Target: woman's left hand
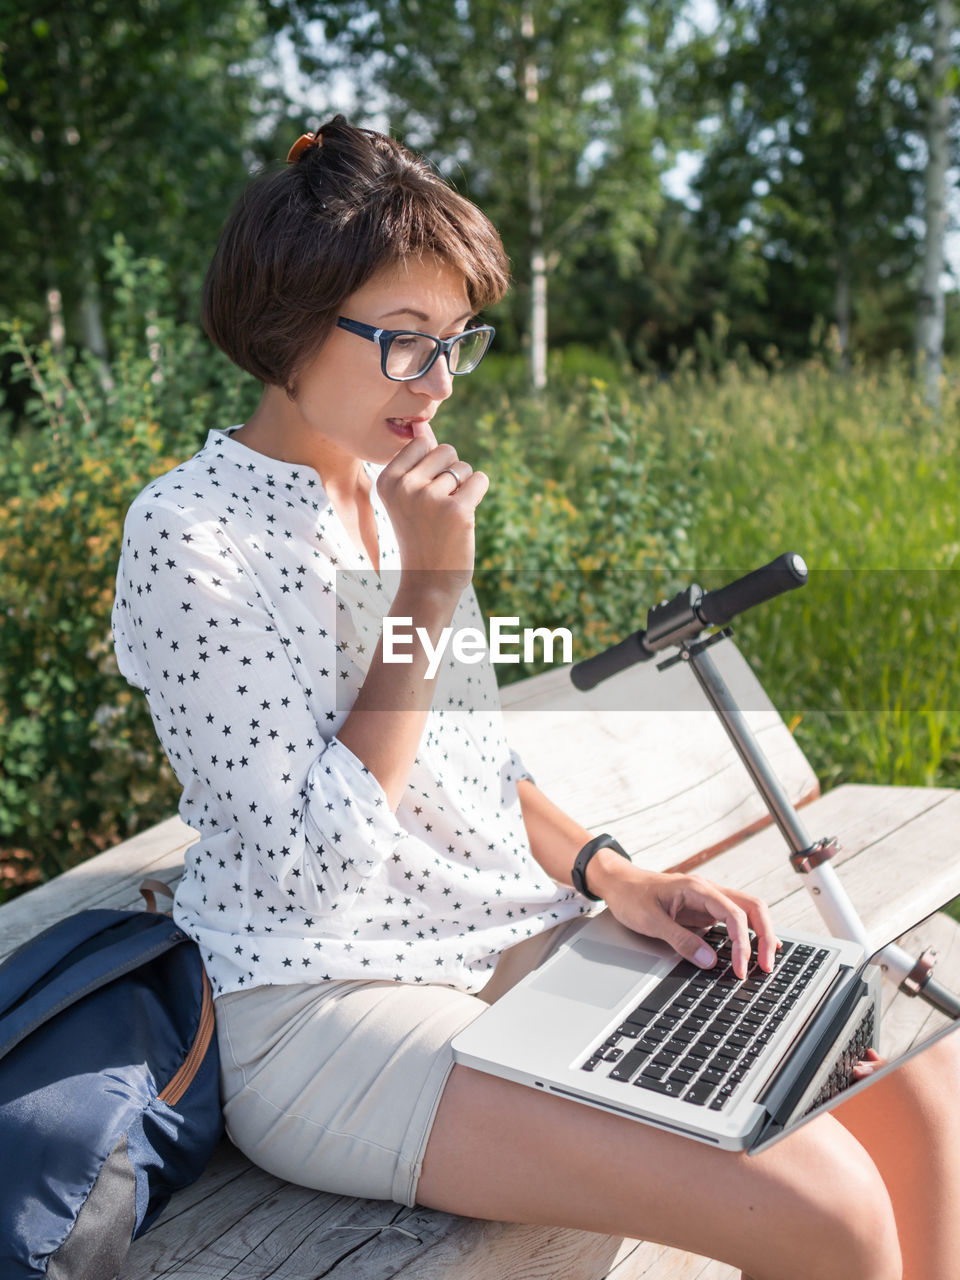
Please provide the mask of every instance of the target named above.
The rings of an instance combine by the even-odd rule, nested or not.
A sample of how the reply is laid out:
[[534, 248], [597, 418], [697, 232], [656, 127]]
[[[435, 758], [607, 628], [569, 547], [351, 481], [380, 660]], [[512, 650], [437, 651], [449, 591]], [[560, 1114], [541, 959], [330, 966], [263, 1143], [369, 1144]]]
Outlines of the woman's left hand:
[[881, 1057], [873, 1048], [866, 1050], [863, 1059], [854, 1065], [852, 1073], [855, 1082], [868, 1078], [882, 1067], [887, 1065], [887, 1060]]
[[767, 906], [761, 899], [740, 891], [722, 887], [696, 874], [658, 873], [639, 868], [619, 858], [619, 867], [610, 860], [605, 867], [603, 896], [615, 919], [636, 932], [665, 940], [680, 955], [702, 968], [710, 968], [717, 962], [716, 954], [694, 929], [706, 927], [718, 920], [726, 925], [732, 942], [732, 960], [734, 971], [741, 979], [745, 977], [751, 961], [750, 928], [756, 935], [757, 960], [763, 970], [771, 971], [779, 944]]

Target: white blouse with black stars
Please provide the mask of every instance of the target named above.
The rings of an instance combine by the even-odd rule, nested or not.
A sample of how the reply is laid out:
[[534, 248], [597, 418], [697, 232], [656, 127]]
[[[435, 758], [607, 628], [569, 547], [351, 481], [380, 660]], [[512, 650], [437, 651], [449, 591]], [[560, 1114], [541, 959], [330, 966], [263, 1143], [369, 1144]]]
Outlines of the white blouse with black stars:
[[[378, 781], [336, 735], [364, 679], [401, 568], [395, 534], [374, 486], [371, 491], [379, 541], [380, 573], [347, 535], [312, 468], [281, 462], [249, 449], [226, 433], [212, 430], [199, 453], [144, 488], [127, 513], [113, 615], [116, 654], [123, 675], [146, 694], [158, 736], [183, 788], [179, 812], [201, 837], [188, 851], [174, 906], [175, 921], [198, 942], [216, 995], [261, 985], [353, 978], [439, 983], [473, 992], [483, 986], [503, 949], [588, 909], [584, 898], [553, 881], [530, 854], [515, 784], [527, 773], [504, 739], [495, 679], [489, 660], [466, 667], [447, 659], [439, 675], [425, 729], [403, 799], [394, 813]], [[484, 627], [472, 588], [464, 593], [451, 625]]]

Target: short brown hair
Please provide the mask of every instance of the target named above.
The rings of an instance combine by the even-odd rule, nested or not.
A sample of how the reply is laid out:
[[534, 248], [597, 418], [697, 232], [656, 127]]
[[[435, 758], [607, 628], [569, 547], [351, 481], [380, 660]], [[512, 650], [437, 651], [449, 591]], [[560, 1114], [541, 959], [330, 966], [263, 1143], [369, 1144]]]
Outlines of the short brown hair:
[[351, 126], [341, 114], [320, 128], [322, 144], [308, 146], [294, 163], [253, 180], [226, 222], [203, 286], [202, 323], [207, 334], [235, 363], [265, 383], [291, 389], [299, 369], [318, 349], [336, 321], [343, 301], [378, 271], [411, 256], [433, 253], [463, 273], [470, 304], [475, 312], [503, 297], [509, 278], [508, 261], [497, 231], [481, 211], [442, 180], [424, 160], [384, 134]]

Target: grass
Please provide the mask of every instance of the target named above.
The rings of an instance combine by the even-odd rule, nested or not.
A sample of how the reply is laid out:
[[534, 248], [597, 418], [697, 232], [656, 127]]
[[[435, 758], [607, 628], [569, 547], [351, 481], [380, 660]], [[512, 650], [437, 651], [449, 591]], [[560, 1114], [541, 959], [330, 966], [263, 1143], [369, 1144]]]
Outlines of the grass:
[[722, 556], [729, 569], [752, 568], [784, 550], [800, 550], [812, 570], [809, 586], [744, 618], [738, 629], [742, 644], [786, 721], [795, 724], [798, 740], [826, 785], [846, 780], [955, 785], [960, 781], [960, 446], [957, 439], [958, 387], [947, 383], [940, 416], [925, 406], [906, 366], [894, 360], [881, 370], [838, 371], [817, 360], [794, 373], [728, 370], [709, 388], [700, 383], [704, 415], [699, 419], [711, 448], [707, 501], [700, 505], [690, 540], [708, 564]]
[[[960, 388], [952, 376], [945, 379], [940, 414], [927, 407], [905, 361], [893, 358], [880, 368], [841, 368], [826, 354], [792, 370], [727, 359], [681, 370], [668, 381], [623, 374], [610, 392], [630, 401], [624, 420], [645, 442], [658, 442], [656, 479], [674, 505], [681, 491], [690, 516], [668, 577], [714, 587], [791, 549], [802, 553], [811, 570], [808, 586], [743, 616], [734, 627], [742, 648], [826, 787], [843, 781], [960, 786], [960, 440]], [[545, 404], [523, 406], [516, 394], [510, 398], [511, 421], [524, 424], [526, 457], [543, 478], [572, 485], [596, 464], [594, 439], [583, 429], [588, 392], [561, 375]], [[457, 405], [451, 436], [472, 461], [476, 451], [468, 404]], [[648, 599], [633, 617], [622, 614], [622, 636], [642, 624]]]

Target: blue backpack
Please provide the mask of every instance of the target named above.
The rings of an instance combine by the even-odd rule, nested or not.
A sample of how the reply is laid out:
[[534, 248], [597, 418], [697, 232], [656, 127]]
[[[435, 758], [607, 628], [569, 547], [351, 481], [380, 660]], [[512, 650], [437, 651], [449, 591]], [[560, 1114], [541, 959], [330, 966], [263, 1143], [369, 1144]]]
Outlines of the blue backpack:
[[0, 967], [0, 1275], [5, 1280], [110, 1280], [119, 1270], [133, 1239], [148, 1228], [174, 1192], [200, 1176], [220, 1137], [219, 1067], [212, 995], [196, 944], [164, 914], [94, 908], [64, 919], [20, 947]]

